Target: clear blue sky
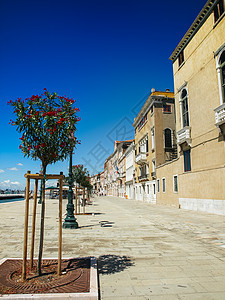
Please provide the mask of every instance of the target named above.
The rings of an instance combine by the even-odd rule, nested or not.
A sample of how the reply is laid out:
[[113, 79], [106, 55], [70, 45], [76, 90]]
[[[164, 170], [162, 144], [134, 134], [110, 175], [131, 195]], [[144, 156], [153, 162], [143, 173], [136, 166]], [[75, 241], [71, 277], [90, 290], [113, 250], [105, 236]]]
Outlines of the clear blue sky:
[[[153, 86], [157, 90], [173, 89], [172, 63], [168, 58], [207, 1], [205, 0], [173, 1], [128, 0], [0, 0], [0, 90], [1, 116], [0, 120], [1, 132], [0, 163], [0, 188], [24, 188], [25, 184], [24, 175], [28, 169], [33, 173], [40, 171], [40, 163], [23, 157], [22, 153], [19, 149], [20, 136], [9, 122], [12, 117], [12, 108], [6, 104], [9, 99], [13, 100], [18, 97], [25, 98], [41, 92], [46, 87], [49, 91], [75, 98], [76, 104], [80, 109], [81, 120], [78, 125], [77, 135], [83, 144], [78, 146], [73, 157], [73, 164], [85, 164], [92, 174], [103, 169], [104, 160], [113, 152], [113, 141], [134, 138], [134, 132], [131, 124]], [[48, 167], [47, 173], [68, 173], [68, 160]]]

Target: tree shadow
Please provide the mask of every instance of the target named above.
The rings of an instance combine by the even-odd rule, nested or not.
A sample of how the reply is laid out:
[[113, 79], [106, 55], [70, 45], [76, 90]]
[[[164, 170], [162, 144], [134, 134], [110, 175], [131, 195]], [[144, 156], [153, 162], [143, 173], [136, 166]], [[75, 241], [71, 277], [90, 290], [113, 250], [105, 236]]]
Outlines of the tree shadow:
[[134, 262], [132, 261], [130, 257], [124, 256], [120, 256], [109, 254], [110, 255], [105, 255], [99, 256], [98, 261], [98, 270], [99, 274], [107, 275], [112, 274], [118, 273], [123, 271], [129, 267], [134, 266]]

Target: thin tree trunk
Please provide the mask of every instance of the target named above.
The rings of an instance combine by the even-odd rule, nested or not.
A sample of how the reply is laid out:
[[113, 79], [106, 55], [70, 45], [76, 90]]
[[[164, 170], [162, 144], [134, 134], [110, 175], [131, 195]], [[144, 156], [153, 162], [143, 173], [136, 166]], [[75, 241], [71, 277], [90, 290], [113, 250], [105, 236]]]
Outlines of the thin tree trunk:
[[[42, 182], [42, 191], [41, 208], [41, 219], [40, 232], [40, 236], [39, 251], [38, 262], [37, 269], [38, 275], [41, 275], [41, 266], [43, 250], [43, 246], [44, 232], [44, 226], [45, 210], [45, 176], [44, 178]], [[43, 165], [43, 173], [44, 177], [46, 174], [46, 165]]]

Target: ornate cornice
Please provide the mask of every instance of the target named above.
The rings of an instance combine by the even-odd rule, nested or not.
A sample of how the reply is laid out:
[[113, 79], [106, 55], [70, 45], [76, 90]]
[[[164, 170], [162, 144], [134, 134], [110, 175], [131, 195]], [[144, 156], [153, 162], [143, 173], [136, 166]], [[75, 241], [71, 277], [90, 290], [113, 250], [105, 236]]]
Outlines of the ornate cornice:
[[196, 33], [201, 27], [204, 23], [211, 13], [215, 5], [218, 1], [219, 0], [208, 0], [201, 11], [184, 36], [170, 56], [170, 60], [171, 60], [174, 62], [178, 57], [180, 53], [187, 45]]

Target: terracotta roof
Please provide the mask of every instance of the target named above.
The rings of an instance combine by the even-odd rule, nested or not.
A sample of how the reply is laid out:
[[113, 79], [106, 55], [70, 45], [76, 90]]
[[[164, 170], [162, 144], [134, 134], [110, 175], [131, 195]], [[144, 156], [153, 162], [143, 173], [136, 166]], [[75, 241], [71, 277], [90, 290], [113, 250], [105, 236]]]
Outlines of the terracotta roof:
[[132, 142], [136, 139], [132, 139], [132, 140], [119, 141], [115, 141], [115, 143], [129, 142]]

